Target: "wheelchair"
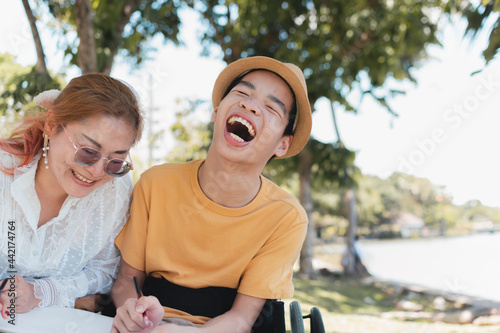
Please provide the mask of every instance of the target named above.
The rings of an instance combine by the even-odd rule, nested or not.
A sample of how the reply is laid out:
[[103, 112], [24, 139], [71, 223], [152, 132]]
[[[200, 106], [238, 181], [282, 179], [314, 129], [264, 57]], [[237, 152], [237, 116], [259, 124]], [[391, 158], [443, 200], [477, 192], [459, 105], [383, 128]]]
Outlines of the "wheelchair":
[[[284, 302], [280, 300], [267, 300], [260, 315], [252, 328], [252, 333], [286, 333], [284, 306]], [[290, 313], [291, 333], [305, 333], [304, 319], [310, 319], [310, 333], [325, 333], [325, 329], [320, 311], [316, 306], [312, 308], [309, 314], [305, 315], [302, 312], [300, 305], [297, 301], [293, 301], [290, 305]]]
[[300, 305], [297, 301], [293, 301], [290, 305], [290, 310], [291, 332], [294, 333], [305, 333], [304, 323], [303, 319], [310, 319], [310, 333], [325, 333], [325, 329], [320, 310], [316, 307], [311, 308], [309, 315], [303, 315]]

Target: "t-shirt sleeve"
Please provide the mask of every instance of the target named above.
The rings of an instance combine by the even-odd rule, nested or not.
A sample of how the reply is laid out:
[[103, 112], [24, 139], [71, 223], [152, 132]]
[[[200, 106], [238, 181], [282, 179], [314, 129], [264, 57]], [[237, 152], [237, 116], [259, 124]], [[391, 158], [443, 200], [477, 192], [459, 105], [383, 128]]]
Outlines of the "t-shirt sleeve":
[[292, 297], [294, 289], [292, 281], [294, 264], [297, 260], [304, 241], [307, 230], [307, 218], [304, 217], [305, 214], [291, 214], [292, 216], [287, 217], [289, 223], [281, 223], [273, 235], [264, 245], [248, 265], [243, 274], [240, 284], [238, 288], [238, 292], [247, 295], [267, 299], [276, 299]]
[[146, 245], [149, 216], [149, 203], [148, 196], [145, 194], [144, 185], [141, 178], [134, 187], [129, 219], [120, 233], [115, 240], [116, 246], [121, 250], [122, 259], [137, 270], [146, 271], [145, 263]]

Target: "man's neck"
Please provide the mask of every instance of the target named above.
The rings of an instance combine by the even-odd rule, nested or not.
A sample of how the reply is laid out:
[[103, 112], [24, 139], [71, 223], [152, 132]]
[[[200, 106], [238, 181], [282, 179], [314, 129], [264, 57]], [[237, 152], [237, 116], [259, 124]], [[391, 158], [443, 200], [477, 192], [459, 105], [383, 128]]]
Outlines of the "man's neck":
[[220, 205], [231, 208], [237, 208], [245, 206], [253, 200], [260, 190], [261, 184], [260, 172], [257, 172], [251, 168], [247, 168], [239, 163], [233, 163], [226, 160], [211, 158], [209, 156], [201, 166], [198, 172], [198, 181], [202, 190], [207, 197], [214, 202]]

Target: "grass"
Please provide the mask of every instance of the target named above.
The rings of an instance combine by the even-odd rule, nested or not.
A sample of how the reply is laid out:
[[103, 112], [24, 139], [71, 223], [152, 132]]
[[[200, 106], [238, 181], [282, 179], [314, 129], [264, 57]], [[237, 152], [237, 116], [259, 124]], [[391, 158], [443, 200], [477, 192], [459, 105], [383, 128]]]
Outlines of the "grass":
[[[289, 305], [292, 301], [299, 301], [303, 314], [309, 314], [311, 307], [319, 307], [327, 333], [360, 333], [369, 332], [398, 333], [439, 333], [461, 333], [470, 332], [487, 333], [500, 332], [500, 326], [485, 326], [436, 323], [420, 319], [416, 320], [389, 319], [383, 315], [395, 311], [395, 304], [398, 297], [384, 286], [373, 284], [366, 284], [357, 279], [337, 278], [322, 278], [316, 281], [294, 280], [295, 288], [295, 297], [290, 299], [285, 299], [286, 322], [288, 331], [290, 330]], [[304, 324], [308, 333], [309, 320], [305, 319]]]

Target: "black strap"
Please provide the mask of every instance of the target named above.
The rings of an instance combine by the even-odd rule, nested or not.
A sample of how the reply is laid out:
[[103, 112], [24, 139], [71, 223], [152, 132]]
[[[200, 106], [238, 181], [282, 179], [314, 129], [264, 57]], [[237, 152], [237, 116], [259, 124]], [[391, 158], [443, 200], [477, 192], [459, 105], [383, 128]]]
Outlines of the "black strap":
[[152, 295], [157, 297], [162, 305], [168, 307], [186, 312], [192, 315], [201, 316], [212, 318], [216, 317], [230, 310], [232, 306], [237, 293], [236, 289], [223, 287], [189, 288], [175, 284], [163, 278], [157, 278], [149, 276], [146, 279], [143, 286], [143, 294], [147, 296]]

